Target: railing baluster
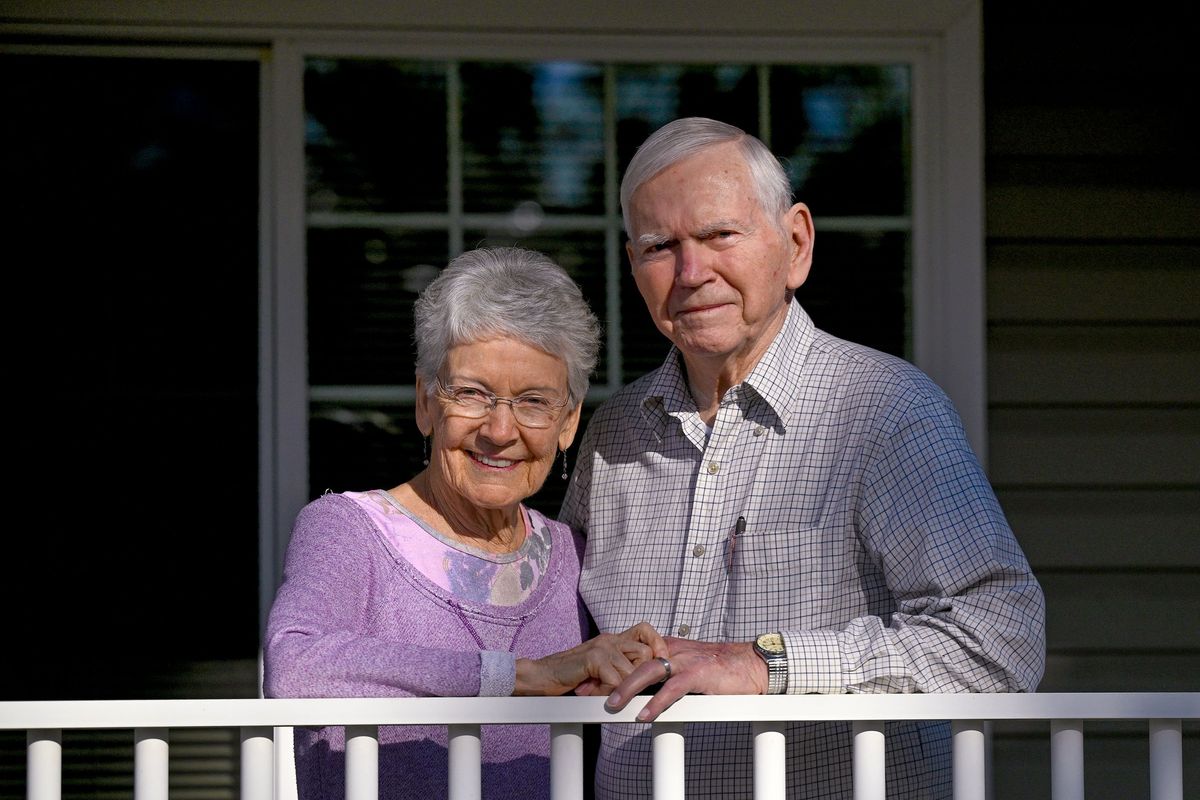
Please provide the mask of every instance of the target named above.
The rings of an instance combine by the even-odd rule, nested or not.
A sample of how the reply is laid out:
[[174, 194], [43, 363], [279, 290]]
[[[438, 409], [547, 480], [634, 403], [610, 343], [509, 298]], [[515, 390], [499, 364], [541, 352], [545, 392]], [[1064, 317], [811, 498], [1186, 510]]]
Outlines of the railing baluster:
[[557, 723], [551, 725], [551, 800], [582, 800], [584, 793], [584, 782], [586, 778], [583, 763], [583, 727], [581, 723]]
[[240, 800], [274, 800], [274, 744], [272, 727], [240, 727], [241, 751]]
[[1083, 734], [1081, 720], [1051, 720], [1051, 800], [1083, 800], [1085, 781]]
[[482, 783], [481, 770], [481, 731], [479, 725], [448, 725], [448, 770], [449, 800], [480, 800]]
[[[449, 788], [455, 800], [479, 800], [482, 794], [481, 729], [484, 724], [547, 725], [551, 734], [550, 788], [554, 800], [580, 800], [588, 794], [582, 740], [587, 725], [634, 723], [637, 707], [613, 713], [601, 706], [602, 698], [407, 698], [384, 702], [370, 698], [316, 699], [76, 701], [0, 701], [0, 730], [26, 733], [25, 800], [63, 800], [63, 735], [67, 730], [121, 729], [135, 733], [134, 800], [168, 800], [172, 767], [168, 745], [171, 728], [238, 728], [241, 736], [241, 797], [245, 800], [296, 800], [295, 767], [290, 725], [343, 725], [346, 732], [346, 792], [349, 800], [377, 800], [382, 791], [379, 734], [382, 725], [442, 725], [449, 732]], [[852, 763], [854, 800], [880, 800], [895, 769], [886, 763], [884, 730], [890, 721], [952, 720], [953, 792], [954, 800], [989, 800], [991, 791], [991, 720], [1038, 720], [1048, 722], [1051, 736], [1051, 783], [1028, 791], [1061, 800], [1082, 800], [1085, 791], [1083, 726], [1094, 719], [1148, 723], [1150, 800], [1184, 800], [1184, 727], [1200, 719], [1200, 692], [949, 694], [941, 697], [915, 694], [758, 698], [686, 697], [650, 728], [652, 763], [645, 764], [655, 799], [680, 800], [685, 796], [688, 769], [684, 732], [689, 724], [753, 723], [753, 763], [740, 765], [758, 800], [786, 798], [788, 787], [787, 732], [792, 724], [838, 722], [853, 725]], [[1006, 771], [1022, 768], [1002, 759], [995, 766]]]
[[753, 767], [754, 783], [753, 795], [756, 800], [784, 800], [786, 796], [786, 745], [785, 722], [754, 722], [753, 726], [754, 744]]
[[685, 793], [685, 743], [683, 733], [684, 723], [654, 723], [651, 728], [652, 746], [653, 796], [654, 800], [683, 800]]
[[885, 755], [885, 740], [883, 723], [879, 721], [855, 721], [853, 725], [853, 755], [852, 762], [853, 776], [852, 780], [854, 800], [884, 800], [886, 796]]
[[954, 720], [952, 724], [953, 800], [986, 800], [987, 789], [986, 784], [987, 763], [983, 720]]
[[134, 800], [168, 800], [169, 790], [169, 751], [168, 742], [169, 732], [167, 728], [147, 728], [135, 728], [134, 779]]
[[377, 800], [379, 792], [379, 779], [378, 758], [379, 754], [378, 725], [346, 725], [345, 730], [345, 768], [346, 800]]
[[1182, 724], [1180, 719], [1150, 719], [1149, 724], [1150, 754], [1150, 776], [1151, 800], [1183, 800]]
[[61, 800], [61, 770], [62, 762], [61, 729], [34, 729], [27, 732], [27, 800]]
[[985, 752], [985, 800], [994, 800], [994, 734], [992, 721], [988, 720], [983, 722], [983, 728]]
[[275, 743], [274, 752], [274, 770], [275, 800], [297, 800], [298, 792], [296, 781], [294, 742], [294, 730], [292, 726], [276, 726], [273, 730]]

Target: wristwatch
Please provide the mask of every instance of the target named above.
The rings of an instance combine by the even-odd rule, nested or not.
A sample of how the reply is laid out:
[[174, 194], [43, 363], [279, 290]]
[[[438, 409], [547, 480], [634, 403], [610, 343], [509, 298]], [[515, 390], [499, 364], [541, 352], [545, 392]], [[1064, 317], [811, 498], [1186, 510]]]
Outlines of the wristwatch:
[[779, 632], [760, 634], [754, 642], [755, 652], [765, 661], [768, 671], [768, 683], [767, 694], [782, 694], [786, 691], [788, 680], [788, 667], [785, 647], [783, 639]]

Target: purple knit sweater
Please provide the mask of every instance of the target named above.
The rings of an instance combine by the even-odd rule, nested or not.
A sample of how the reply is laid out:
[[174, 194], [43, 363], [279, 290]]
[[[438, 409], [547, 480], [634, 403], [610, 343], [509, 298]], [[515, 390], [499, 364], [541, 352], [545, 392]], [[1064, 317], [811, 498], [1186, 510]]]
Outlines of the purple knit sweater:
[[[298, 515], [287, 552], [284, 577], [271, 610], [266, 637], [264, 691], [267, 697], [358, 697], [475, 696], [488, 689], [487, 667], [503, 662], [511, 648], [518, 657], [537, 658], [578, 645], [587, 630], [586, 613], [577, 593], [582, 542], [566, 527], [530, 510], [531, 524], [550, 528], [552, 545], [549, 567], [532, 594], [518, 606], [504, 607], [457, 601], [394, 552], [370, 518], [352, 499], [330, 493], [308, 504]], [[482, 733], [483, 795], [488, 800], [549, 798], [549, 726], [493, 726], [485, 726]], [[393, 726], [380, 728], [380, 797], [430, 800], [447, 795], [446, 727], [442, 726]], [[302, 800], [324, 800], [344, 796], [344, 730], [340, 727], [295, 730], [298, 789]], [[491, 653], [482, 653], [464, 620], [464, 616]]]

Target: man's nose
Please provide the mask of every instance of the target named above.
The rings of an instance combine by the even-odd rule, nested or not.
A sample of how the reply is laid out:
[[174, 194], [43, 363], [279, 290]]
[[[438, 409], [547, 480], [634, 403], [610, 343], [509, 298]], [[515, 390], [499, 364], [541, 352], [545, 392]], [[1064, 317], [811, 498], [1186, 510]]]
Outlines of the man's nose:
[[699, 286], [708, 280], [711, 274], [710, 252], [700, 243], [688, 241], [684, 241], [679, 244], [676, 269], [676, 282], [682, 285], [691, 286]]

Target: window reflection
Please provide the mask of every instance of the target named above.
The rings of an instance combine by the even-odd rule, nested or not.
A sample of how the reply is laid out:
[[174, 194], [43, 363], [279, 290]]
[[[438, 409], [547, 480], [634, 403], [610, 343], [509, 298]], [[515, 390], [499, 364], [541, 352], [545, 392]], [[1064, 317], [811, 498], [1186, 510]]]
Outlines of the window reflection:
[[[460, 249], [512, 245], [544, 251], [570, 271], [608, 331], [587, 413], [605, 393], [659, 366], [670, 344], [654, 329], [630, 275], [619, 230], [619, 208], [606, 206], [605, 175], [619, 176], [644, 138], [675, 117], [698, 115], [725, 120], [761, 137], [783, 161], [797, 195], [817, 217], [819, 245], [811, 276], [798, 295], [817, 323], [831, 333], [903, 356], [909, 352], [909, 72], [905, 65], [606, 64], [591, 62], [460, 62], [311, 59], [307, 68], [310, 382], [323, 388], [312, 408], [313, 491], [324, 490], [323, 459], [356, 464], [382, 480], [408, 468], [394, 461], [412, 458], [409, 400], [381, 409], [371, 387], [399, 385], [396, 396], [412, 395], [411, 306], [418, 292]], [[612, 109], [613, 141], [606, 141], [605, 108]]]
[[305, 70], [305, 117], [308, 202], [310, 211], [341, 211], [410, 212], [447, 210], [447, 199], [446, 66], [443, 62], [398, 62], [349, 59], [309, 59]]
[[518, 202], [534, 200], [543, 210], [603, 213], [603, 71], [598, 65], [573, 62], [549, 62], [540, 64], [463, 64], [460, 68], [463, 104], [463, 198], [466, 211], [507, 212]]
[[907, 67], [838, 67], [782, 66], [771, 69], [771, 149], [782, 158], [798, 199], [807, 203], [817, 215], [901, 215], [908, 212], [908, 154], [909, 84]]
[[310, 382], [315, 385], [384, 385], [409, 384], [413, 382], [412, 307], [418, 294], [448, 260], [445, 234], [439, 231], [385, 230], [370, 228], [311, 229], [309, 230], [308, 323]]

